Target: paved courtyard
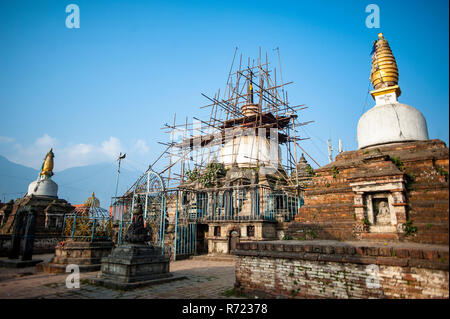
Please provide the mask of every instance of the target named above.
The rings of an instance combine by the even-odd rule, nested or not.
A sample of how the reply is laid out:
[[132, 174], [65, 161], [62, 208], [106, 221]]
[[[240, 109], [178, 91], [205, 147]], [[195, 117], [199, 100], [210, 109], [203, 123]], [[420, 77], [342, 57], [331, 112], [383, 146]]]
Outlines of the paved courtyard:
[[[180, 298], [192, 299], [215, 298], [236, 298], [224, 295], [225, 291], [232, 289], [235, 279], [235, 261], [217, 261], [197, 259], [190, 259], [171, 262], [170, 271], [177, 275], [185, 275], [187, 279], [180, 280], [137, 289], [129, 291], [122, 291], [89, 284], [86, 279], [96, 277], [100, 272], [80, 273], [80, 288], [67, 289], [65, 285], [67, 274], [50, 274], [39, 272], [35, 272], [34, 267], [19, 269], [0, 268], [0, 299], [43, 298], [88, 298], [107, 299], [114, 298], [137, 299], [141, 298], [162, 299]], [[53, 255], [48, 253], [47, 255], [35, 255], [34, 258], [49, 261]]]

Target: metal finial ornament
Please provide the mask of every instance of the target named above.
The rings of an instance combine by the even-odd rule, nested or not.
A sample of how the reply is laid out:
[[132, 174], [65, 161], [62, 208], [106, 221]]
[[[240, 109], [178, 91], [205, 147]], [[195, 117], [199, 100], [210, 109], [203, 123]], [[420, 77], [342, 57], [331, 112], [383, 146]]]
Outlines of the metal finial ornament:
[[375, 90], [394, 86], [398, 84], [399, 77], [399, 73], [395, 58], [390, 47], [388, 41], [384, 37], [382, 33], [378, 33], [378, 39], [374, 43], [374, 48], [372, 58], [372, 66], [370, 79]]

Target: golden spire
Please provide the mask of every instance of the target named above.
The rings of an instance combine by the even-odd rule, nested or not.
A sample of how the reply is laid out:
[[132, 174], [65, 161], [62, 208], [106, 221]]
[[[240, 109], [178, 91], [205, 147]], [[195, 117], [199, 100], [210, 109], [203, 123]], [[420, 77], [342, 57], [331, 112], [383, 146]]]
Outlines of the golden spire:
[[372, 59], [372, 66], [370, 79], [374, 88], [372, 92], [372, 96], [383, 94], [388, 90], [390, 91], [395, 90], [398, 97], [401, 93], [399, 87], [398, 88], [399, 73], [395, 58], [392, 52], [388, 42], [384, 37], [382, 33], [378, 33], [378, 39], [374, 43]]
[[54, 159], [54, 154], [52, 151], [52, 147], [48, 153], [47, 153], [43, 163], [41, 169], [40, 175], [48, 178], [54, 175], [52, 171], [54, 166], [53, 157]]

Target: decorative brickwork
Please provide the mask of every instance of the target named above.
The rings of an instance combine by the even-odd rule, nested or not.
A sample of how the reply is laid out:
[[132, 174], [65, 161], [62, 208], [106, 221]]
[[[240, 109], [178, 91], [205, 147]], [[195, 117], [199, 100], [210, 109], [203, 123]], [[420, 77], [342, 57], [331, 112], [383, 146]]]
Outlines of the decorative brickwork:
[[[336, 157], [335, 162], [315, 170], [315, 176], [304, 193], [304, 206], [300, 208], [295, 220], [285, 232], [294, 238], [305, 239], [328, 239], [349, 240], [358, 239], [397, 240], [436, 244], [449, 244], [449, 220], [449, 191], [448, 187], [449, 151], [444, 142], [437, 140], [430, 140], [384, 145], [342, 153]], [[381, 224], [380, 210], [381, 206], [385, 215]], [[304, 238], [308, 233], [314, 238]]]
[[246, 293], [263, 297], [312, 298], [449, 298], [449, 280], [449, 248], [443, 246], [400, 243], [392, 243], [388, 245], [363, 242], [309, 241], [277, 241], [261, 243], [241, 243], [237, 245], [236, 282], [236, 287]]

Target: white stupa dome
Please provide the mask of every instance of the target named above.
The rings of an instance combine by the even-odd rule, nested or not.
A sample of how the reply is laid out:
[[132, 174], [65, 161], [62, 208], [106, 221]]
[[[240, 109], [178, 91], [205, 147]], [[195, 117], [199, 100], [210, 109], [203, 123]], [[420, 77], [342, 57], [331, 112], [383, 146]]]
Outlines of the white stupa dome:
[[49, 178], [47, 179], [42, 179], [38, 181], [33, 181], [33, 182], [29, 184], [27, 195], [28, 196], [32, 195], [36, 196], [57, 197], [58, 186], [54, 181]]
[[383, 104], [378, 104], [363, 114], [358, 123], [357, 132], [358, 147], [361, 148], [380, 144], [422, 140], [428, 140], [428, 131], [426, 121], [421, 112], [413, 107], [393, 100], [393, 103]]
[[239, 136], [226, 142], [220, 151], [220, 162], [224, 164], [225, 167], [229, 167], [236, 163], [240, 167], [254, 167], [258, 165], [263, 166], [269, 166], [278, 167], [279, 163], [281, 160], [281, 150], [278, 144], [274, 147], [274, 151], [271, 152], [271, 148], [270, 141], [265, 137], [250, 135], [246, 135], [242, 136]]

